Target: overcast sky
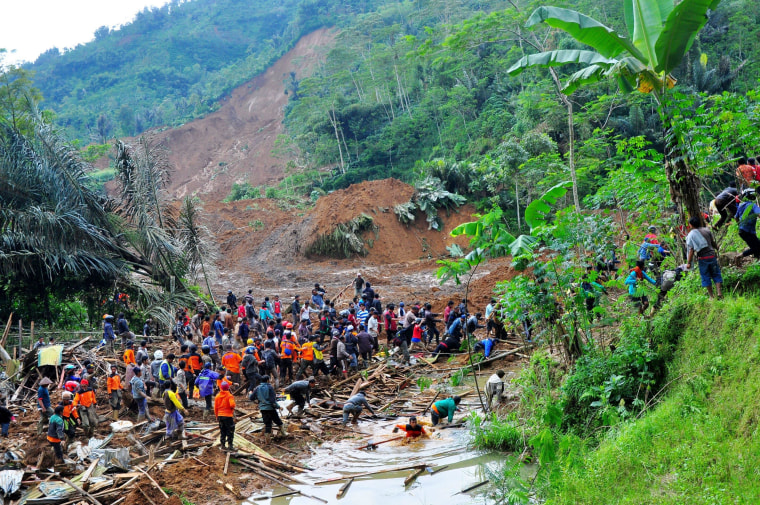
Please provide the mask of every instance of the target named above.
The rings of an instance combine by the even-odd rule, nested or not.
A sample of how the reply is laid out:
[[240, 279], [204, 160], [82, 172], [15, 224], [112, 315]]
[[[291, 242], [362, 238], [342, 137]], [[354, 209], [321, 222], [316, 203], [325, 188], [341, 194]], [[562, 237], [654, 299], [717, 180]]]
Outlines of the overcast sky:
[[131, 21], [136, 13], [147, 7], [164, 5], [168, 0], [11, 0], [4, 3], [0, 17], [0, 48], [6, 49], [5, 63], [18, 63], [24, 61], [34, 61], [39, 54], [53, 47], [64, 48], [74, 48], [77, 44], [88, 42], [94, 38], [94, 31], [101, 26], [115, 27]]

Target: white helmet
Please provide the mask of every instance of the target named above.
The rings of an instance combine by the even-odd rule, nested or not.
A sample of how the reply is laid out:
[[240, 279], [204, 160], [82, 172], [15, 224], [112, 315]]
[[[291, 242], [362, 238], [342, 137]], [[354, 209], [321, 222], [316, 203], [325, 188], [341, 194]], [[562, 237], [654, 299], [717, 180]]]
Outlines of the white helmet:
[[154, 359], [157, 360], [161, 360], [164, 358], [163, 354], [161, 350], [156, 350], [154, 353]]

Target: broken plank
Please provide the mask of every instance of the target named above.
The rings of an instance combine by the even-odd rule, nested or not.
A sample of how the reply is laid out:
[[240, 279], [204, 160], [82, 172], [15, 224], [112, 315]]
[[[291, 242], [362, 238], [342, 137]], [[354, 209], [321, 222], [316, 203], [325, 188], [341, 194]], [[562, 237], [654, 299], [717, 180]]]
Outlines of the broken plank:
[[417, 470], [408, 476], [404, 481], [404, 487], [408, 486], [415, 481], [417, 477], [423, 474], [426, 470], [426, 468], [422, 468]]
[[342, 485], [339, 489], [336, 496], [337, 499], [341, 499], [344, 496], [348, 489], [350, 487], [354, 480], [353, 478], [350, 478], [347, 482]]

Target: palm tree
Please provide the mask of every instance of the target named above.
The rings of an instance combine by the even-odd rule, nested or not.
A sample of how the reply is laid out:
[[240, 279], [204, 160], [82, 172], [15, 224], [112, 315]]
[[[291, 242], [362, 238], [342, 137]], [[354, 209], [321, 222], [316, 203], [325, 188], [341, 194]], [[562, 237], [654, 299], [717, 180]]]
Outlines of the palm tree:
[[636, 89], [645, 93], [651, 93], [657, 102], [659, 115], [666, 131], [666, 171], [670, 185], [671, 198], [678, 205], [683, 205], [691, 216], [701, 216], [699, 202], [700, 182], [697, 174], [689, 163], [666, 106], [668, 90], [674, 86], [676, 81], [670, 74], [679, 64], [691, 46], [696, 36], [706, 23], [708, 11], [715, 9], [721, 0], [683, 0], [678, 4], [673, 0], [624, 0], [624, 9], [628, 38], [592, 18], [572, 10], [555, 7], [540, 7], [533, 12], [527, 23], [528, 28], [542, 22], [564, 31], [580, 42], [596, 50], [553, 50], [525, 56], [507, 70], [513, 76], [530, 67], [554, 67], [569, 64], [583, 64], [587, 66], [573, 74], [566, 81], [563, 91], [569, 95], [580, 86], [614, 76], [623, 92], [630, 92]]

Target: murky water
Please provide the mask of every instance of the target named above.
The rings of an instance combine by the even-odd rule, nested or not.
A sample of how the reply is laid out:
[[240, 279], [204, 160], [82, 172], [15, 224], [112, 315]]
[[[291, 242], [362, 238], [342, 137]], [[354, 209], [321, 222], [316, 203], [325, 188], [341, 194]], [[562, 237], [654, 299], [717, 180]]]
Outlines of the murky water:
[[[497, 469], [504, 456], [496, 453], [481, 453], [467, 448], [468, 435], [465, 429], [437, 430], [430, 438], [416, 441], [406, 445], [396, 441], [381, 445], [372, 451], [355, 449], [370, 440], [377, 442], [396, 436], [391, 433], [393, 423], [360, 423], [357, 429], [364, 433], [361, 439], [345, 440], [316, 448], [313, 457], [304, 463], [315, 470], [299, 475], [301, 479], [313, 484], [308, 486], [293, 484], [293, 488], [323, 499], [329, 503], [402, 505], [439, 504], [456, 505], [493, 503], [486, 496], [489, 486], [485, 485], [467, 493], [460, 493], [465, 489], [488, 479], [486, 468]], [[348, 476], [399, 467], [406, 467], [423, 463], [435, 473], [425, 472], [408, 486], [404, 487], [404, 480], [417, 470], [410, 469], [357, 477], [340, 500], [336, 496], [345, 480], [322, 484], [318, 482], [341, 476]], [[292, 495], [270, 499], [256, 500], [250, 499], [244, 504], [282, 505], [289, 504], [296, 505], [321, 503], [314, 499], [298, 495]], [[270, 495], [275, 495], [289, 491], [282, 488], [275, 488]]]

